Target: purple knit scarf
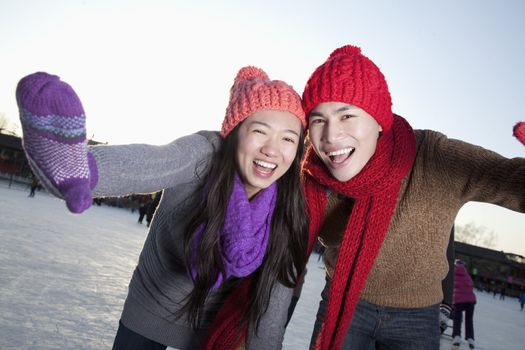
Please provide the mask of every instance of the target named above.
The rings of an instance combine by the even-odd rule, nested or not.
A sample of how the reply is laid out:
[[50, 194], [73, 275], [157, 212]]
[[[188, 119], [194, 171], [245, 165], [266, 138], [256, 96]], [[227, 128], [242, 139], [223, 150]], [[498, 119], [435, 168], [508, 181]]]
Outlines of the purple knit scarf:
[[[234, 177], [234, 185], [232, 193], [229, 199], [224, 225], [219, 234], [221, 253], [225, 270], [225, 275], [219, 274], [213, 288], [217, 288], [226, 279], [232, 276], [239, 277], [244, 277], [249, 275], [261, 265], [266, 251], [273, 213], [275, 207], [277, 191], [277, 182], [273, 183], [267, 188], [258, 193], [250, 202], [243, 184], [237, 172]], [[198, 248], [195, 244], [193, 256], [197, 259], [192, 263], [192, 276], [196, 278], [198, 259]], [[197, 228], [194, 238], [194, 242], [200, 242], [206, 225], [202, 224]]]

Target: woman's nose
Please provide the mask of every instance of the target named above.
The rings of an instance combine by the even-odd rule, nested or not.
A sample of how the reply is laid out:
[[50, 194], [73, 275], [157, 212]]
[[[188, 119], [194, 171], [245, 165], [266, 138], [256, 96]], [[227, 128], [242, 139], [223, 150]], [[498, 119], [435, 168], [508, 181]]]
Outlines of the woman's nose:
[[268, 139], [265, 143], [261, 148], [261, 153], [262, 153], [269, 157], [274, 157], [278, 155], [279, 149], [278, 142], [272, 138], [273, 139]]

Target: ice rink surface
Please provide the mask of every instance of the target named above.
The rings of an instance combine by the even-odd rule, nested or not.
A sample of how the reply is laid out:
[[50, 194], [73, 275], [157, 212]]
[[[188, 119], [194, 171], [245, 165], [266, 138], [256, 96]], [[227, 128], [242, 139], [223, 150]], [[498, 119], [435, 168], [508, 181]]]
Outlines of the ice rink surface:
[[[70, 214], [62, 201], [51, 197], [40, 190], [34, 198], [28, 198], [29, 189], [19, 186], [8, 187], [6, 182], [0, 180], [0, 309], [0, 350], [18, 349], [111, 349], [130, 278], [147, 234], [146, 226], [137, 223], [138, 214], [125, 209], [94, 206], [81, 215]], [[521, 312], [516, 298], [499, 299], [485, 293], [477, 293], [478, 299], [474, 316], [474, 324], [477, 349], [488, 350], [516, 350], [525, 348], [525, 312]], [[307, 349], [324, 280], [324, 269], [314, 253], [310, 258], [306, 279], [301, 298], [285, 334], [284, 349], [293, 350]], [[442, 337], [441, 349], [450, 349], [450, 338]], [[462, 349], [469, 348], [463, 343]]]

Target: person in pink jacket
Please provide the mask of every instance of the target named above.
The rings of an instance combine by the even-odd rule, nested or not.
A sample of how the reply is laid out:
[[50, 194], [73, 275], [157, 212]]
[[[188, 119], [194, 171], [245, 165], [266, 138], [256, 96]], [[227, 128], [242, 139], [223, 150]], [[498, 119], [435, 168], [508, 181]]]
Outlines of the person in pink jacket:
[[453, 300], [454, 306], [453, 329], [453, 349], [459, 349], [461, 342], [461, 326], [463, 315], [463, 310], [465, 313], [465, 339], [467, 340], [470, 349], [475, 349], [473, 321], [474, 308], [476, 301], [476, 297], [473, 291], [473, 282], [464, 263], [460, 260], [456, 258], [454, 270], [454, 293]]

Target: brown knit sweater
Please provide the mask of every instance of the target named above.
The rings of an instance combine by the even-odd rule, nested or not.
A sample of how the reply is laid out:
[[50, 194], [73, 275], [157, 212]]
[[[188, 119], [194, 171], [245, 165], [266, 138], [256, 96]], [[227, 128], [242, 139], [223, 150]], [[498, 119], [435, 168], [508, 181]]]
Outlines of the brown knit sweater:
[[[525, 214], [525, 158], [508, 159], [496, 153], [458, 140], [450, 139], [438, 132], [427, 130], [416, 130], [417, 154], [413, 167], [402, 183], [395, 211], [382, 246], [367, 280], [361, 298], [373, 304], [394, 307], [423, 307], [438, 303], [443, 299], [441, 283], [448, 271], [446, 249], [452, 225], [460, 208], [469, 201], [492, 203]], [[328, 276], [332, 277], [343, 232], [353, 204], [352, 199], [331, 193], [328, 197], [324, 220], [319, 239], [326, 246], [325, 263]]]

